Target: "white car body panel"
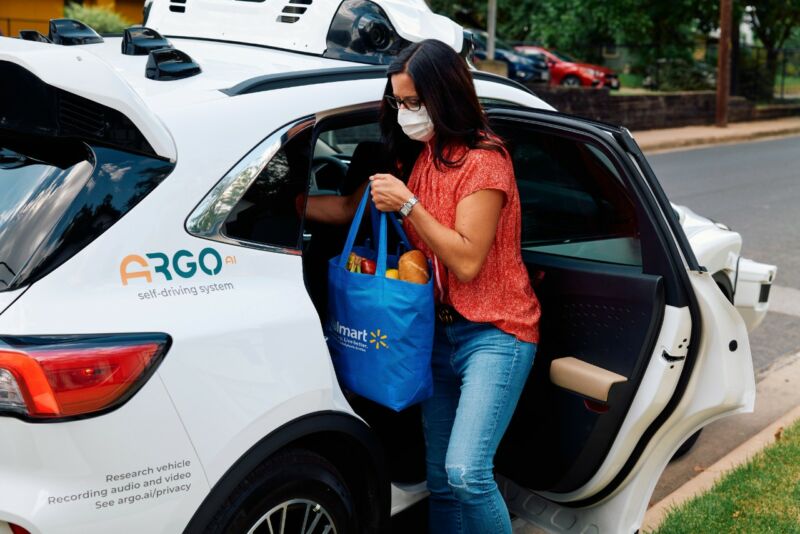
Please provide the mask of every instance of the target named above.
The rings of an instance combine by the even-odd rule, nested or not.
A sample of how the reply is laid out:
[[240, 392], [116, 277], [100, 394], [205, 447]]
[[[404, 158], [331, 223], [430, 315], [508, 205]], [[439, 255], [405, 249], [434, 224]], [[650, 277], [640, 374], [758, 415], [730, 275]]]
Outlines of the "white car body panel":
[[24, 293], [25, 289], [18, 289], [16, 290], [0, 292], [0, 314], [18, 298]]
[[[117, 410], [102, 417], [64, 423], [33, 425], [9, 418], [0, 420], [0, 446], [3, 451], [2, 467], [3, 477], [0, 487], [0, 517], [25, 527], [34, 534], [64, 533], [75, 534], [101, 534], [120, 530], [120, 520], [128, 532], [180, 532], [210, 489], [199, 460], [163, 385], [157, 377], [153, 377], [131, 401]], [[141, 484], [138, 489], [124, 493], [124, 497], [147, 494], [148, 488], [143, 483], [168, 474], [189, 475], [177, 481], [161, 484], [159, 488], [185, 486], [175, 493], [99, 509], [98, 502], [116, 501], [119, 496], [110, 491], [131, 482]], [[153, 467], [151, 475], [109, 483], [105, 476], [141, 470]], [[191, 463], [185, 468], [159, 472], [158, 467], [184, 459]], [[0, 322], [0, 330], [10, 331], [5, 315]], [[67, 498], [66, 502], [52, 502], [59, 498]]]
[[712, 274], [722, 273], [727, 277], [734, 292], [734, 305], [744, 320], [750, 333], [762, 323], [769, 309], [769, 299], [761, 301], [762, 286], [769, 286], [774, 282], [777, 271], [776, 266], [757, 262], [741, 256], [742, 239], [740, 234], [697, 214], [687, 207], [673, 205], [677, 213], [699, 263], [705, 267]]

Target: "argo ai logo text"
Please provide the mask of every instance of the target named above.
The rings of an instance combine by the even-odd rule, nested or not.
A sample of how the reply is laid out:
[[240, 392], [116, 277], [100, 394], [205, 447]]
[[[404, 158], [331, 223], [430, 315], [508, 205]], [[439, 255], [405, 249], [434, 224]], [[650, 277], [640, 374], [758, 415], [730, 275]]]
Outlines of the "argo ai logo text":
[[173, 274], [184, 279], [192, 278], [199, 271], [210, 276], [215, 276], [220, 273], [224, 264], [236, 264], [236, 257], [227, 255], [224, 259], [214, 248], [206, 247], [195, 256], [192, 252], [184, 249], [179, 250], [170, 256], [162, 252], [153, 252], [143, 255], [131, 254], [122, 259], [120, 266], [120, 275], [123, 286], [127, 286], [131, 279], [142, 278], [148, 283], [153, 283], [153, 276], [157, 273], [167, 281], [173, 281]]

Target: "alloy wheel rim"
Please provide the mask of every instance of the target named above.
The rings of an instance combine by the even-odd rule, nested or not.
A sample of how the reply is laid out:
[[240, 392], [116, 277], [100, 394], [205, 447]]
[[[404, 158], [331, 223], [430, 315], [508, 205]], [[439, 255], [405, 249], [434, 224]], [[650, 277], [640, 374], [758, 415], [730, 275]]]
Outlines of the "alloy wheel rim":
[[291, 499], [278, 504], [261, 516], [249, 530], [247, 534], [337, 534], [336, 526], [330, 514], [320, 503], [307, 499]]

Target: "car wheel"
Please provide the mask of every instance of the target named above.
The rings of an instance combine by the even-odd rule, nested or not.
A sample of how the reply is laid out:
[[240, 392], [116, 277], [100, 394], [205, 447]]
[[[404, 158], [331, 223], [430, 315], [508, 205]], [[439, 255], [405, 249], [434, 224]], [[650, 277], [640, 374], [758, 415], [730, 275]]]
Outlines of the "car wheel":
[[673, 456], [670, 461], [674, 461], [682, 457], [688, 453], [693, 447], [696, 443], [700, 436], [702, 429], [700, 429], [693, 434], [685, 441], [681, 445], [677, 450]]
[[563, 86], [574, 87], [579, 87], [581, 84], [580, 78], [573, 75], [569, 75], [564, 78], [561, 83]]
[[329, 534], [357, 532], [352, 495], [336, 468], [320, 455], [306, 450], [292, 450], [277, 455], [260, 466], [244, 480], [222, 506], [205, 532], [216, 534], [270, 534], [275, 532], [305, 534], [325, 533]]
[[[713, 278], [721, 291], [730, 302], [733, 303], [734, 293], [732, 285], [727, 275], [723, 272], [718, 272], [713, 275]], [[702, 431], [702, 428], [688, 438], [678, 449], [670, 461], [673, 461], [683, 456], [691, 450], [699, 438]]]

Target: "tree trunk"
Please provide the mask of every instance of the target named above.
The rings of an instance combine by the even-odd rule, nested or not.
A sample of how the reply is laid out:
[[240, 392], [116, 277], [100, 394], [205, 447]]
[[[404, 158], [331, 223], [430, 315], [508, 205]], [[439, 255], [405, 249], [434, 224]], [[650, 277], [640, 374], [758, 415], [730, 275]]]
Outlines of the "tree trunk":
[[764, 77], [760, 86], [760, 99], [765, 100], [772, 100], [774, 97], [774, 86], [776, 77], [778, 70], [778, 61], [780, 53], [780, 50], [772, 48], [767, 48], [766, 53], [766, 59]]

